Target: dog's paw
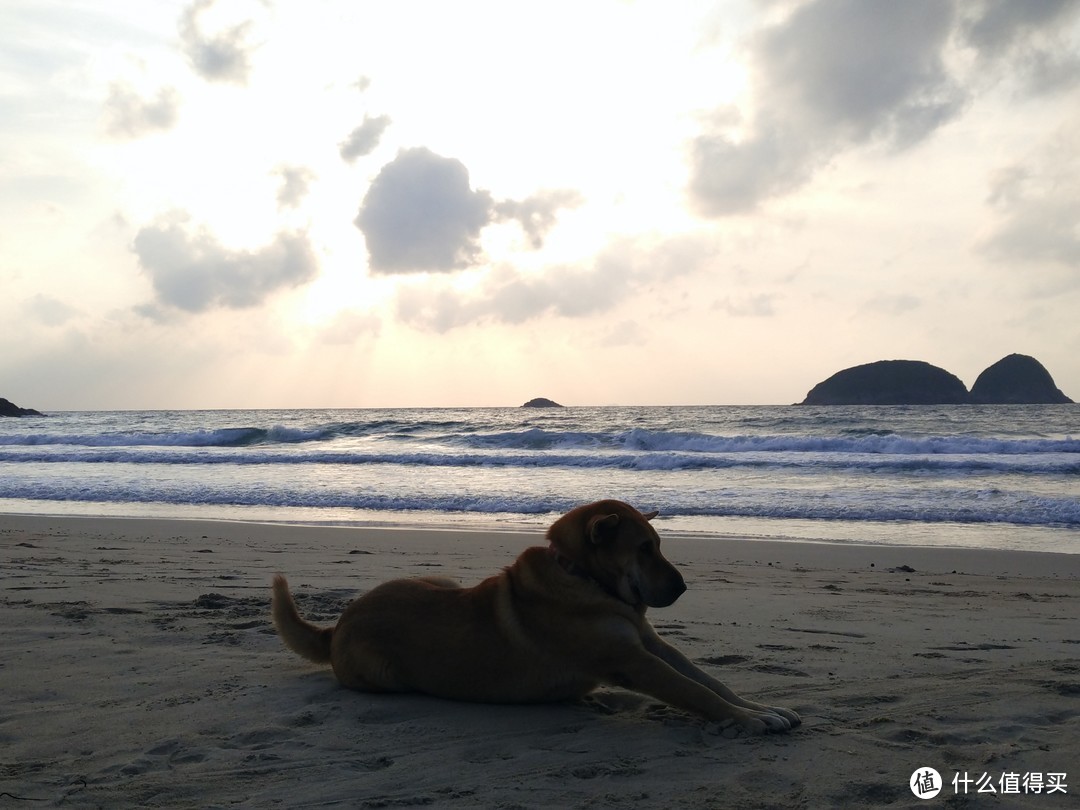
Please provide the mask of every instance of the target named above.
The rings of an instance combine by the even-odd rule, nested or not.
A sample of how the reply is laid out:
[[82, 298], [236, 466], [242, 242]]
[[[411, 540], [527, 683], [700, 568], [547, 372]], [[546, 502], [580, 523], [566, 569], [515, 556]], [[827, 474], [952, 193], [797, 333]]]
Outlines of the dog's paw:
[[780, 715], [762, 711], [753, 711], [717, 723], [717, 729], [720, 735], [726, 738], [733, 738], [749, 736], [757, 736], [788, 731], [791, 727], [789, 721]]
[[787, 717], [769, 710], [768, 712], [757, 713], [754, 718], [765, 725], [768, 733], [776, 733], [789, 731], [793, 726]]
[[766, 711], [784, 718], [788, 723], [790, 728], [794, 728], [802, 724], [801, 718], [795, 711], [780, 707], [769, 707]]

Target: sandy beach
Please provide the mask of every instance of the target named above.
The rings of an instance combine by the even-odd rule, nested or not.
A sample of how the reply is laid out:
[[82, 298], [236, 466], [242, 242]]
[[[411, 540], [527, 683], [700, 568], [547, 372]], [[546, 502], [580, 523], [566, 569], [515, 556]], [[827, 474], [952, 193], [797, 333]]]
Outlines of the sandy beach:
[[[269, 582], [275, 571], [287, 573], [301, 609], [312, 619], [331, 624], [349, 599], [387, 578], [438, 573], [472, 584], [509, 563], [524, 547], [543, 543], [541, 534], [264, 525], [220, 522], [0, 516], [0, 807], [639, 807], [1077, 807], [1080, 790], [1080, 555], [812, 544], [665, 536], [665, 553], [684, 573], [690, 590], [670, 608], [649, 612], [659, 632], [743, 695], [799, 710], [805, 725], [788, 735], [728, 739], [708, 723], [620, 689], [604, 689], [578, 704], [504, 707], [455, 703], [419, 696], [371, 696], [341, 689], [327, 669], [308, 664], [283, 648], [268, 622]], [[946, 786], [934, 800], [918, 800], [908, 784], [913, 772], [929, 767], [941, 773]]]

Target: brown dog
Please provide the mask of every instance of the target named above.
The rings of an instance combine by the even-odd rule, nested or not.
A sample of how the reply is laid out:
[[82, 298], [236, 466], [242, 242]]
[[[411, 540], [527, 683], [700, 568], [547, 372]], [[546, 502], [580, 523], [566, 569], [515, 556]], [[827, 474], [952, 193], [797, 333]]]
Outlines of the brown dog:
[[649, 522], [657, 513], [644, 515], [623, 502], [607, 500], [576, 508], [556, 521], [547, 532], [550, 547], [529, 547], [505, 570], [468, 589], [440, 577], [389, 581], [351, 602], [335, 627], [319, 628], [300, 617], [283, 576], [274, 578], [272, 612], [276, 629], [289, 649], [314, 662], [330, 663], [341, 684], [371, 692], [420, 692], [451, 699], [502, 703], [556, 701], [580, 698], [603, 682], [631, 689], [728, 726], [734, 724], [753, 734], [788, 730], [801, 722], [796, 712], [749, 702], [701, 670], [655, 633], [645, 616], [646, 608], [670, 606], [686, 589], [680, 573], [660, 554], [660, 538]]

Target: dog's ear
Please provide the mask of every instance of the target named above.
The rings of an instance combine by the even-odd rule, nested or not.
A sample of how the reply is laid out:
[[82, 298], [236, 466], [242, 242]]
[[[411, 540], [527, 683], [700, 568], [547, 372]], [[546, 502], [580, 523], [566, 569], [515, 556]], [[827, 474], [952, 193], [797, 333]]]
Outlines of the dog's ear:
[[650, 521], [659, 515], [659, 510], [655, 510], [648, 513], [643, 513], [643, 517], [648, 521]]
[[600, 545], [615, 537], [620, 519], [619, 514], [609, 514], [592, 517], [588, 522], [588, 537], [591, 543], [595, 545]]

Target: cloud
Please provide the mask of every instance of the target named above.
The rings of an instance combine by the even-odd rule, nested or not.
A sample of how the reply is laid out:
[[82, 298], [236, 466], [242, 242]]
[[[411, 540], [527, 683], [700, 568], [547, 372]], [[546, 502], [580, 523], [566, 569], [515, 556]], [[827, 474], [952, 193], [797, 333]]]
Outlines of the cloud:
[[521, 201], [509, 199], [495, 203], [494, 212], [496, 220], [516, 220], [521, 226], [533, 248], [538, 249], [542, 247], [544, 239], [556, 223], [556, 213], [563, 208], [572, 208], [581, 204], [582, 198], [578, 192], [566, 189], [542, 191]]
[[691, 169], [690, 192], [697, 209], [702, 213], [713, 216], [742, 213], [752, 210], [765, 199], [787, 193], [804, 184], [824, 158], [816, 154], [809, 140], [802, 140], [779, 128], [759, 125], [759, 130], [745, 140], [737, 141], [725, 134], [704, 134], [695, 139], [691, 147]]
[[[797, 5], [781, 21], [757, 32], [747, 43], [755, 101], [760, 104], [748, 122], [725, 111], [713, 116], [689, 145], [691, 201], [700, 214], [713, 217], [750, 212], [765, 201], [791, 193], [810, 181], [816, 172], [846, 150], [871, 143], [899, 151], [920, 143], [961, 114], [978, 92], [1011, 81], [1025, 97], [1065, 91], [1080, 84], [1080, 57], [1075, 48], [1075, 21], [1080, 15], [1080, 5], [1072, 0], [1043, 0], [1027, 3], [1008, 0], [969, 0], [961, 4], [934, 0], [811, 0]], [[958, 57], [957, 47], [975, 52], [975, 60]]]
[[752, 318], [771, 317], [775, 315], [775, 302], [778, 296], [774, 294], [761, 293], [748, 296], [740, 300], [735, 300], [731, 298], [726, 298], [715, 303], [713, 308], [724, 312], [731, 317], [748, 317]]
[[714, 122], [691, 143], [691, 198], [700, 212], [711, 217], [750, 211], [766, 199], [788, 193], [807, 182], [817, 170], [839, 152], [854, 145], [880, 140], [899, 150], [917, 143], [960, 112], [966, 97], [946, 69], [943, 53], [953, 26], [952, 5], [938, 0], [815, 0], [797, 7], [785, 20], [760, 32], [751, 43], [755, 96], [763, 102], [752, 123], [738, 130], [727, 115]]
[[561, 265], [538, 272], [527, 273], [507, 267], [500, 267], [489, 273], [472, 291], [462, 292], [448, 285], [440, 286], [429, 284], [404, 288], [399, 292], [397, 314], [402, 321], [425, 330], [444, 333], [453, 329], [484, 322], [518, 324], [546, 316], [582, 318], [610, 311], [651, 284], [698, 271], [715, 253], [715, 246], [694, 237], [676, 237], [657, 245], [644, 245], [635, 240], [618, 241], [602, 251], [590, 265]]
[[385, 129], [391, 124], [391, 117], [384, 115], [373, 117], [365, 115], [363, 123], [352, 131], [346, 139], [339, 146], [340, 155], [347, 162], [353, 162], [358, 158], [370, 154], [377, 146]]
[[126, 84], [113, 83], [104, 107], [107, 133], [116, 138], [136, 138], [153, 132], [171, 129], [177, 121], [180, 99], [179, 95], [173, 87], [162, 87], [153, 99], [145, 99], [138, 95], [135, 90]]
[[478, 240], [480, 230], [491, 221], [493, 202], [490, 193], [471, 189], [468, 170], [459, 160], [440, 156], [423, 147], [401, 150], [395, 159], [383, 167], [372, 183], [361, 205], [355, 224], [363, 233], [366, 241], [371, 271], [375, 273], [445, 272], [464, 268], [476, 263], [481, 252]]
[[246, 85], [251, 70], [250, 57], [252, 46], [246, 41], [252, 24], [249, 20], [237, 23], [211, 34], [203, 30], [203, 16], [215, 6], [216, 0], [198, 0], [184, 10], [179, 20], [179, 31], [182, 47], [196, 73], [208, 81]]
[[229, 250], [204, 229], [191, 230], [185, 226], [188, 218], [185, 214], [173, 214], [139, 230], [132, 244], [140, 265], [150, 278], [158, 304], [186, 312], [197, 313], [220, 307], [238, 309], [254, 307], [279, 290], [299, 286], [313, 279], [318, 269], [316, 257], [305, 233], [278, 233], [270, 244], [255, 251]]
[[998, 189], [990, 197], [998, 199], [999, 220], [991, 235], [980, 242], [979, 250], [993, 260], [1023, 264], [1052, 263], [1080, 270], [1080, 233], [1075, 225], [1080, 219], [1080, 179], [1074, 171], [1070, 176], [1057, 173], [1017, 174], [1010, 179], [1011, 188], [1006, 192]]
[[1025, 162], [1001, 168], [991, 176], [987, 203], [998, 216], [994, 228], [977, 244], [977, 249], [988, 258], [1011, 265], [1041, 265], [1067, 269], [1066, 286], [1075, 287], [1080, 284], [1080, 275], [1070, 271], [1080, 270], [1080, 183], [1080, 138], [1074, 120], [1051, 137]]
[[41, 294], [36, 294], [24, 303], [24, 309], [37, 320], [47, 326], [62, 326], [81, 314], [79, 310], [52, 296]]
[[282, 184], [278, 191], [277, 200], [279, 209], [292, 208], [298, 207], [308, 193], [310, 182], [317, 176], [311, 169], [304, 167], [281, 165], [275, 171], [282, 179]]
[[488, 191], [472, 189], [468, 170], [460, 161], [438, 155], [424, 147], [400, 150], [393, 161], [383, 166], [366, 194], [354, 223], [364, 233], [369, 257], [369, 267], [373, 273], [447, 272], [465, 269], [478, 263], [482, 254], [479, 240], [481, 229], [495, 222], [513, 220], [520, 224], [533, 248], [538, 249], [556, 223], [558, 210], [577, 206], [583, 198], [575, 191], [563, 189], [541, 191], [522, 200], [507, 199], [495, 202]]
[[1077, 13], [1078, 9], [1074, 0], [1044, 0], [1017, 3], [1010, 0], [976, 0], [967, 4], [968, 10], [961, 25], [961, 33], [967, 43], [984, 55], [999, 57], [1010, 50], [1028, 36], [1058, 25]]
[[962, 7], [963, 15], [959, 25], [959, 39], [977, 52], [981, 68], [1006, 69], [1018, 78], [1024, 91], [1037, 96], [1061, 91], [1076, 85], [1080, 80], [1080, 60], [1070, 39], [1070, 25], [1080, 14], [1080, 6], [1072, 0], [1040, 0], [1036, 2], [1010, 2], [1006, 0], [975, 0]]
[[439, 333], [481, 322], [519, 324], [547, 314], [565, 317], [580, 317], [600, 313], [612, 308], [624, 297], [626, 289], [614, 268], [597, 266], [592, 268], [558, 267], [539, 274], [526, 274], [507, 268], [498, 269], [491, 274], [476, 293], [462, 294], [448, 288], [434, 290], [429, 287], [411, 287], [400, 291], [398, 301], [398, 317], [406, 323]]

